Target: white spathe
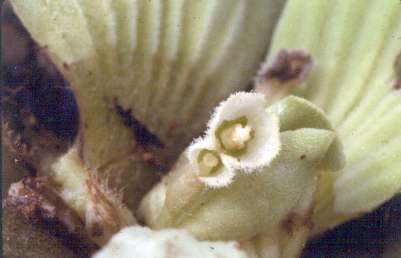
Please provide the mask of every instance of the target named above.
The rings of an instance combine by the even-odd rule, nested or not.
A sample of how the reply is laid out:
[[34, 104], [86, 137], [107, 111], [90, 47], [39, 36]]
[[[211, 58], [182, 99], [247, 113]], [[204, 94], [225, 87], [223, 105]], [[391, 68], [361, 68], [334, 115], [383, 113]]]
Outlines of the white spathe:
[[[208, 124], [208, 129], [206, 133], [206, 137], [210, 137], [214, 147], [222, 152], [222, 160], [226, 162], [228, 166], [248, 173], [255, 171], [266, 166], [276, 157], [280, 149], [279, 124], [277, 116], [266, 111], [267, 104], [263, 94], [257, 93], [239, 92], [231, 95], [226, 101], [221, 102], [214, 112]], [[247, 143], [246, 151], [241, 155], [234, 157], [227, 153], [220, 145], [219, 140], [216, 136], [216, 131], [224, 121], [232, 121], [245, 116], [247, 120], [247, 125], [242, 130], [251, 129], [253, 134], [251, 138]], [[225, 157], [230, 155], [230, 158]]]
[[228, 166], [230, 163], [227, 164], [226, 159], [220, 157], [223, 164], [220, 169], [210, 176], [201, 176], [198, 161], [198, 157], [199, 153], [203, 150], [214, 150], [215, 148], [210, 138], [198, 138], [189, 146], [186, 153], [188, 160], [189, 160], [194, 172], [197, 176], [199, 180], [208, 186], [213, 188], [216, 187], [221, 187], [228, 186], [232, 181], [235, 175], [234, 170]]

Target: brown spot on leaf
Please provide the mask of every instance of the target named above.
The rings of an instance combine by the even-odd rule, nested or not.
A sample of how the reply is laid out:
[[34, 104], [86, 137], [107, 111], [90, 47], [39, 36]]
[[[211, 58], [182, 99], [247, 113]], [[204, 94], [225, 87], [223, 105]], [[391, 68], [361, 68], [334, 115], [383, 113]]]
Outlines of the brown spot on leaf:
[[302, 81], [309, 73], [311, 69], [312, 65], [312, 59], [310, 55], [303, 51], [299, 50], [295, 50], [291, 51], [287, 50], [281, 50], [276, 59], [273, 63], [271, 67], [266, 71], [265, 78], [268, 80], [277, 80], [283, 83], [293, 80]]
[[277, 55], [271, 64], [271, 65], [264, 68], [259, 73], [256, 79], [256, 86], [257, 91], [264, 91], [263, 87], [264, 88], [269, 87], [272, 85], [279, 85], [286, 84], [291, 82], [296, 83], [302, 83], [306, 79], [310, 72], [313, 66], [313, 61], [311, 55], [306, 52], [302, 50], [292, 50], [282, 49]]
[[301, 161], [302, 160], [306, 158], [306, 155], [304, 154], [300, 156]]

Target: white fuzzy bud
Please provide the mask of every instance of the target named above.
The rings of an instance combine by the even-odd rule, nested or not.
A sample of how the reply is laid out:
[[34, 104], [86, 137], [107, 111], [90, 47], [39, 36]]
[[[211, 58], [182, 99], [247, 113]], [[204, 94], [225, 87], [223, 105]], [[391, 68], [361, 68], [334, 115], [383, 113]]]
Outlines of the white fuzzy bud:
[[149, 228], [138, 226], [132, 226], [124, 229], [117, 233], [105, 247], [93, 256], [93, 258], [129, 258], [133, 257], [138, 258], [213, 258], [217, 257], [226, 258], [246, 258], [247, 256], [243, 251], [239, 249], [239, 244], [235, 242], [216, 242], [198, 241], [185, 231], [181, 230], [167, 229], [159, 231], [153, 231]]
[[279, 127], [279, 123], [276, 116], [266, 111], [266, 102], [263, 94], [255, 93], [240, 92], [230, 96], [227, 100], [223, 102], [216, 108], [212, 117], [208, 125], [208, 130], [206, 134], [206, 138], [210, 137], [212, 144], [221, 154], [222, 160], [231, 163], [227, 166], [247, 172], [251, 172], [268, 165], [276, 156], [280, 150]]
[[230, 169], [222, 158], [220, 154], [216, 151], [212, 143], [209, 138], [199, 138], [188, 148], [187, 153], [188, 160], [189, 160], [194, 171], [197, 175], [200, 181], [211, 187], [221, 187], [229, 185], [232, 181], [235, 174], [233, 169]]
[[200, 180], [207, 185], [211, 187], [221, 187], [228, 186], [232, 181], [236, 172], [243, 171], [247, 173], [251, 173], [269, 165], [269, 164], [276, 156], [280, 149], [279, 126], [278, 118], [273, 114], [266, 110], [266, 103], [263, 94], [240, 92], [230, 96], [227, 100], [224, 101], [216, 108], [208, 125], [208, 129], [205, 136], [194, 141], [187, 150], [187, 156], [195, 172]]

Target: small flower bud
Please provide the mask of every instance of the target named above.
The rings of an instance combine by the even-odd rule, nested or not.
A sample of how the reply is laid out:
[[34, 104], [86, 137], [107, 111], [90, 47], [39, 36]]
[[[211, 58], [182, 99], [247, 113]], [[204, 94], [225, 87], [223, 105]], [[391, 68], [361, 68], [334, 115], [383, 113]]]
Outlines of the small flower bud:
[[202, 176], [210, 176], [216, 173], [222, 166], [221, 160], [219, 156], [216, 151], [204, 149], [199, 152], [197, 159], [197, 161], [199, 169], [199, 175]]
[[211, 187], [219, 187], [226, 186], [231, 183], [234, 176], [234, 171], [229, 167], [225, 164], [227, 159], [222, 157], [215, 149], [212, 143], [209, 138], [199, 138], [188, 148], [187, 152], [187, 156], [191, 164], [193, 169], [197, 175], [200, 181]]

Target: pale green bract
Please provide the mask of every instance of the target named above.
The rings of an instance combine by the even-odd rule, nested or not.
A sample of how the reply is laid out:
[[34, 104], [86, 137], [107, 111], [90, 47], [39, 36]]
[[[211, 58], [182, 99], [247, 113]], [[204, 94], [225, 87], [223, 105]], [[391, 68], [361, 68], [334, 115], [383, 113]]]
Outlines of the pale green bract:
[[[140, 217], [154, 229], [169, 227], [186, 229], [200, 239], [246, 241], [263, 234], [273, 234], [277, 231], [283, 230], [282, 225], [292, 213], [299, 213], [301, 217], [309, 217], [319, 176], [323, 169], [328, 173], [339, 167], [341, 162], [333, 164], [332, 160], [342, 160], [342, 154], [341, 146], [336, 140], [336, 136], [323, 112], [309, 102], [296, 97], [290, 97], [267, 109], [267, 111], [279, 117], [281, 149], [276, 157], [262, 169], [253, 173], [238, 173], [230, 184], [225, 187], [217, 189], [208, 187], [198, 179], [187, 159], [184, 155], [165, 179], [147, 194], [141, 204], [139, 211]], [[305, 119], [292, 123], [293, 112]]]

